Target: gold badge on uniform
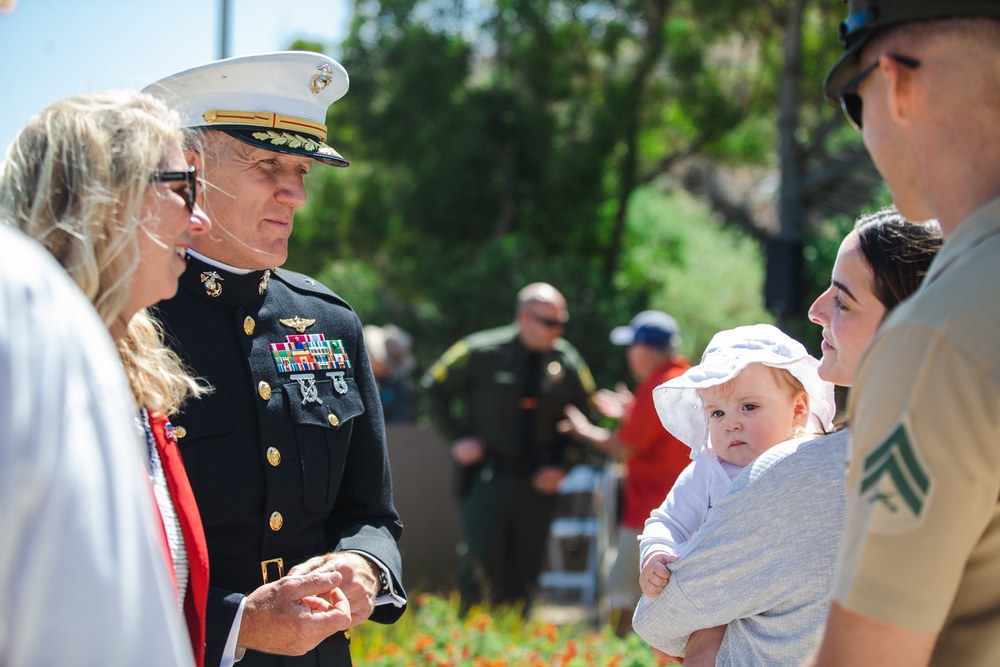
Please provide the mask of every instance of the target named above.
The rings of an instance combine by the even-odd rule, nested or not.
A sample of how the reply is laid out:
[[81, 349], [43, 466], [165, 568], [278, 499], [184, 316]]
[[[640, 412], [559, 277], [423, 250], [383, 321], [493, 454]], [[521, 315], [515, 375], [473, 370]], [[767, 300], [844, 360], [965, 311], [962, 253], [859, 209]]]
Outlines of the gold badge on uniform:
[[222, 291], [222, 287], [221, 283], [224, 279], [215, 271], [208, 272], [204, 272], [200, 274], [200, 279], [205, 289], [207, 296], [216, 297], [220, 295]]
[[302, 318], [297, 315], [295, 317], [289, 318], [279, 319], [279, 322], [284, 325], [292, 328], [296, 331], [301, 334], [305, 332], [307, 328], [315, 324], [316, 319], [310, 319]]
[[562, 364], [557, 361], [551, 361], [547, 366], [547, 372], [553, 382], [557, 383], [561, 381], [565, 374], [565, 370]]
[[267, 290], [271, 273], [271, 269], [266, 269], [264, 273], [259, 284], [258, 290], [260, 295], [263, 295], [266, 290]]

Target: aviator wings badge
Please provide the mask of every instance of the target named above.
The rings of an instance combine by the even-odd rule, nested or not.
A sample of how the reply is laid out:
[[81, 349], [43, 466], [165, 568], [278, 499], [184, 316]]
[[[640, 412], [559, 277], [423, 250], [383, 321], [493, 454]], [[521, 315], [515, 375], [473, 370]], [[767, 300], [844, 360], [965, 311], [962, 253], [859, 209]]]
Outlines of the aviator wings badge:
[[305, 332], [307, 328], [311, 326], [315, 323], [316, 319], [310, 319], [300, 318], [297, 314], [294, 318], [279, 319], [279, 322], [284, 325], [292, 328], [300, 334]]

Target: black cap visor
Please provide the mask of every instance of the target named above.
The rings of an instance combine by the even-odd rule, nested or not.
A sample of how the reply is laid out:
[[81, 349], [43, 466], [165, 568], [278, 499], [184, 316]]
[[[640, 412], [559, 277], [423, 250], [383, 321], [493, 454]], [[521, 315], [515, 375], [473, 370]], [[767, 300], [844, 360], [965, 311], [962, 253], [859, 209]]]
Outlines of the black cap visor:
[[223, 127], [216, 126], [205, 129], [220, 130], [244, 143], [255, 147], [286, 154], [311, 158], [328, 165], [339, 167], [348, 167], [349, 163], [335, 150], [315, 137], [305, 134], [284, 130], [262, 127], [233, 126]]

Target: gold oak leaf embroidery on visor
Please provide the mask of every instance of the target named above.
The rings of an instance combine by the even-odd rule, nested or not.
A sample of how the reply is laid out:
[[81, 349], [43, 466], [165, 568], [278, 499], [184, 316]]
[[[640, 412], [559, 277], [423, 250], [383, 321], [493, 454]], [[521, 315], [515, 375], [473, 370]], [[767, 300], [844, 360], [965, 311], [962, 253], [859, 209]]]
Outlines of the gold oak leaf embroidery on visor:
[[272, 130], [265, 132], [254, 132], [252, 136], [261, 141], [265, 141], [277, 145], [283, 145], [292, 148], [300, 148], [309, 151], [318, 151], [322, 144], [306, 137], [285, 132], [280, 133]]
[[[865, 459], [861, 489], [862, 495], [871, 492], [870, 503], [880, 503], [882, 509], [890, 515], [895, 515], [904, 521], [890, 521], [897, 529], [904, 528], [911, 518], [919, 519], [926, 506], [931, 492], [932, 480], [911, 441], [904, 425], [900, 424], [894, 432], [873, 452]], [[907, 508], [913, 516], [905, 518]]]

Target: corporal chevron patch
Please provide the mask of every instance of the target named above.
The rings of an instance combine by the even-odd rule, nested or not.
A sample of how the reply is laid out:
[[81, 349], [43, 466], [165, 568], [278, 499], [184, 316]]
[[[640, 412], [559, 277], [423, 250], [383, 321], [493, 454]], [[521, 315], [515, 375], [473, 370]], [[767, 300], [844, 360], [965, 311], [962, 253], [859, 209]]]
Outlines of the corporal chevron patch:
[[934, 480], [913, 444], [904, 424], [900, 424], [884, 442], [865, 459], [862, 473], [861, 494], [872, 506], [871, 530], [880, 533], [895, 533], [904, 532], [921, 524], [924, 513], [929, 505], [934, 489]]

